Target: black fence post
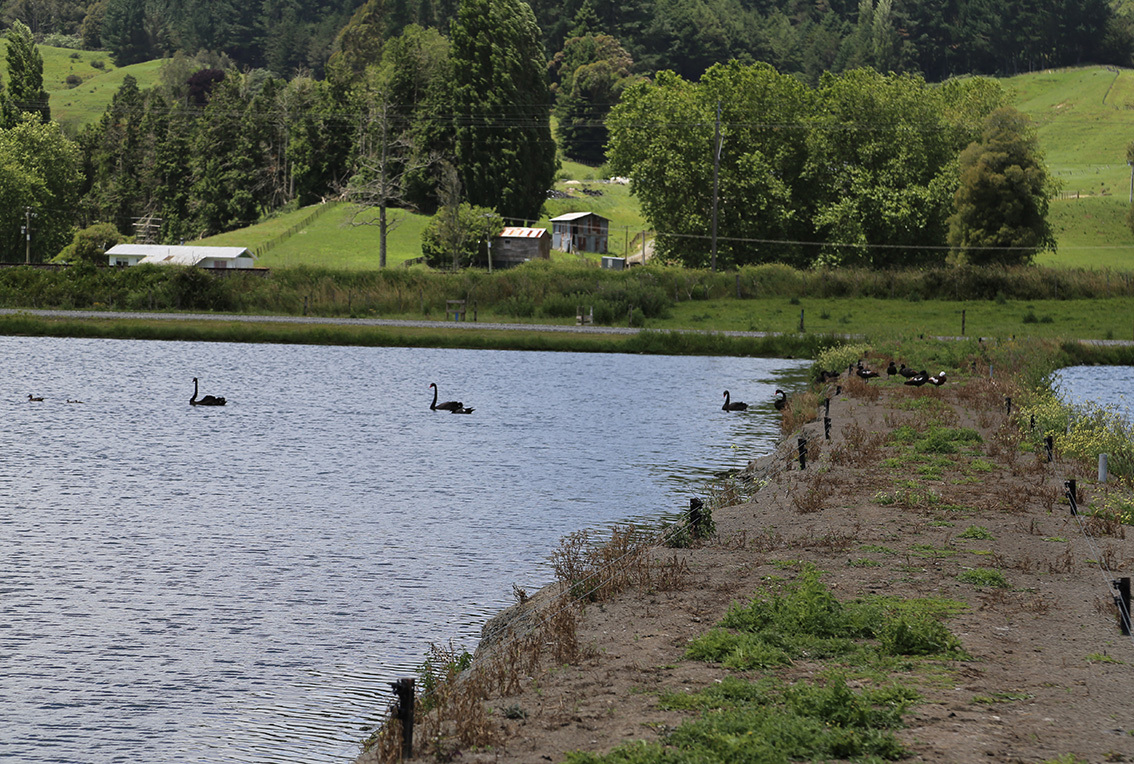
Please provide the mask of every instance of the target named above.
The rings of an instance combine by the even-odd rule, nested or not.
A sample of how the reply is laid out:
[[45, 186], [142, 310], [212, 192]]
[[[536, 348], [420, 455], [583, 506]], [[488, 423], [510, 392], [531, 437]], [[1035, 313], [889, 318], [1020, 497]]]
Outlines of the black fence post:
[[807, 439], [801, 436], [798, 440], [798, 454], [800, 469], [802, 470], [806, 469], [807, 455]]
[[1066, 495], [1070, 506], [1070, 514], [1074, 516], [1078, 515], [1077, 506], [1077, 481], [1074, 479], [1069, 479], [1064, 482]]
[[1010, 396], [1005, 396], [1006, 414], [1007, 416], [1011, 416], [1012, 408], [1012, 400]]
[[1047, 462], [1053, 462], [1053, 454], [1054, 450], [1053, 445], [1054, 440], [1052, 435], [1047, 435], [1044, 439]]
[[1112, 586], [1118, 592], [1114, 596], [1115, 604], [1118, 609], [1119, 615], [1119, 624], [1122, 635], [1129, 636], [1131, 633], [1131, 617], [1130, 613], [1131, 597], [1131, 581], [1130, 577], [1124, 577], [1112, 581]]
[[826, 440], [830, 440], [831, 417], [825, 415], [824, 420], [824, 434]]
[[413, 757], [414, 698], [415, 694], [414, 686], [415, 680], [411, 678], [403, 678], [390, 683], [396, 695], [396, 700], [392, 708], [393, 716], [401, 722], [403, 735], [402, 756], [403, 760]]
[[830, 398], [828, 397], [824, 399], [825, 415], [827, 417], [829, 417], [830, 407]]

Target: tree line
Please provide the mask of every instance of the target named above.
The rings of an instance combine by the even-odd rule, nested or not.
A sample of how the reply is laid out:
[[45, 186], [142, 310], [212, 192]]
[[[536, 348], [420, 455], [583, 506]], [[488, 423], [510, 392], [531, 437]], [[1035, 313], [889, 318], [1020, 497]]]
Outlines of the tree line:
[[[1021, 263], [1053, 241], [1045, 223], [1048, 180], [1026, 119], [1004, 110], [1005, 96], [991, 80], [970, 77], [932, 86], [923, 76], [859, 68], [821, 75], [815, 84], [767, 64], [717, 63], [695, 82], [669, 70], [643, 79], [628, 49], [613, 35], [591, 31], [602, 8], [581, 6], [562, 49], [548, 62], [533, 8], [520, 0], [463, 0], [446, 35], [412, 23], [390, 37], [384, 3], [371, 0], [352, 16], [324, 76], [274, 77], [268, 69], [237, 69], [213, 53], [168, 58], [158, 85], [144, 92], [128, 77], [100, 121], [69, 142], [28, 93], [42, 92], [42, 66], [27, 27], [15, 26], [8, 45], [9, 93], [0, 93], [3, 140], [19, 148], [0, 156], [0, 172], [9, 172], [12, 197], [26, 200], [0, 209], [0, 245], [16, 250], [16, 217], [35, 207], [35, 259], [46, 259], [62, 249], [72, 227], [110, 221], [119, 232], [174, 243], [249, 225], [269, 214], [336, 195], [355, 204], [354, 223], [380, 226], [384, 264], [385, 236], [406, 208], [438, 215], [422, 247], [431, 264], [475, 263], [478, 240], [497, 232], [503, 222], [537, 219], [558, 165], [548, 110], [557, 115], [559, 144], [566, 156], [609, 161], [613, 171], [630, 175], [646, 216], [658, 231], [661, 256], [690, 265], [736, 266], [776, 260], [802, 265], [942, 263], [947, 259]], [[50, 163], [29, 155], [29, 146], [52, 155]]]
[[[734, 59], [747, 63], [765, 61], [814, 85], [824, 71], [838, 72], [868, 66], [887, 72], [919, 73], [931, 82], [966, 73], [1003, 74], [1088, 62], [1129, 66], [1134, 38], [1134, 9], [1122, 0], [831, 0], [531, 0], [545, 56], [551, 58], [580, 32], [611, 35], [628, 51], [642, 74], [668, 68], [687, 78], [697, 78], [714, 63]], [[19, 19], [39, 38], [59, 44], [69, 39], [89, 49], [108, 48], [119, 65], [180, 53], [192, 56], [204, 50], [228, 56], [241, 68], [266, 68], [276, 77], [290, 78], [301, 72], [320, 77], [331, 60], [369, 55], [409, 25], [446, 30], [458, 14], [458, 0], [264, 0], [242, 3], [231, 0], [2, 0], [0, 19], [7, 25]]]
[[[216, 56], [173, 57], [164, 64], [159, 84], [144, 91], [128, 76], [100, 120], [70, 141], [40, 114], [31, 114], [0, 92], [0, 103], [12, 104], [3, 134], [14, 142], [19, 131], [47, 130], [59, 151], [70, 156], [71, 175], [52, 179], [27, 177], [19, 193], [43, 220], [66, 221], [56, 233], [41, 222], [34, 235], [35, 260], [50, 258], [66, 243], [61, 237], [71, 226], [110, 222], [122, 233], [173, 243], [246, 226], [271, 213], [336, 196], [355, 203], [357, 224], [371, 224], [375, 210], [384, 228], [402, 208], [434, 213], [443, 203], [483, 208], [514, 219], [537, 219], [557, 166], [547, 107], [550, 97], [538, 32], [529, 6], [517, 0], [465, 0], [447, 39], [435, 30], [412, 26], [385, 43], [378, 57], [360, 71], [337, 67], [324, 79], [303, 76], [284, 81], [258, 69], [243, 72], [216, 66]], [[8, 62], [14, 84], [27, 73], [42, 80], [42, 60], [31, 60], [18, 45], [9, 45]], [[13, 252], [17, 244], [8, 221], [0, 221], [0, 240]], [[35, 168], [38, 161], [24, 152], [9, 159], [21, 168]]]
[[748, 66], [734, 62], [714, 66], [695, 84], [669, 71], [629, 86], [609, 117], [611, 167], [631, 177], [645, 215], [658, 230], [657, 251], [661, 257], [696, 267], [733, 267], [772, 262], [809, 266], [932, 266], [946, 263], [1016, 264], [1029, 262], [1036, 252], [1055, 245], [1046, 217], [1052, 186], [1028, 118], [1007, 107], [1005, 94], [995, 81], [984, 78], [956, 79], [934, 87], [916, 75], [881, 74], [871, 68], [824, 76], [814, 89], [764, 63]]

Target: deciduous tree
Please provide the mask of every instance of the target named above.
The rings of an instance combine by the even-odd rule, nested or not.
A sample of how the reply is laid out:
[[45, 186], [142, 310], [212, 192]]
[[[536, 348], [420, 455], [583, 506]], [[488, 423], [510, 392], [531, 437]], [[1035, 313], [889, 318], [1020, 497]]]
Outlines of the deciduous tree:
[[29, 208], [34, 215], [31, 254], [32, 262], [40, 262], [56, 254], [71, 239], [72, 219], [68, 213], [77, 207], [80, 184], [80, 158], [78, 148], [63, 135], [58, 124], [53, 122], [43, 123], [35, 116], [25, 113], [14, 127], [0, 130], [0, 252], [6, 253], [9, 260], [23, 261], [25, 242], [20, 230], [26, 221], [25, 210]]
[[960, 185], [955, 194], [955, 212], [949, 219], [948, 241], [952, 248], [951, 258], [958, 263], [1012, 265], [1029, 263], [1038, 252], [1055, 247], [1054, 236], [1047, 218], [1048, 200], [1054, 188], [1045, 167], [1034, 129], [1027, 117], [1009, 106], [993, 111], [984, 123], [981, 139], [971, 144], [960, 156]]

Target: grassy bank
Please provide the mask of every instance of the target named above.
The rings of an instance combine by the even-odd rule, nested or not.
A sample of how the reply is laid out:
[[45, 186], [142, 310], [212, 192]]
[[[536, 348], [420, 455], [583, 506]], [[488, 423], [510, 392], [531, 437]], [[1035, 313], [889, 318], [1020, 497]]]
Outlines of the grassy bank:
[[883, 272], [855, 270], [802, 271], [771, 264], [727, 273], [650, 266], [619, 272], [567, 263], [543, 263], [491, 273], [479, 269], [448, 273], [416, 269], [358, 271], [300, 267], [273, 269], [269, 275], [233, 272], [220, 279], [195, 269], [150, 266], [127, 268], [78, 267], [54, 271], [17, 267], [0, 269], [0, 307], [17, 308], [239, 313], [243, 314], [445, 320], [449, 300], [465, 300], [468, 313], [485, 322], [574, 324], [580, 307], [599, 324], [669, 330], [800, 332], [811, 334], [898, 335], [911, 334], [998, 337], [1027, 336], [1134, 340], [1134, 276], [1120, 272], [1033, 268], [1009, 269], [950, 268]]
[[633, 335], [546, 331], [355, 326], [294, 323], [177, 319], [83, 319], [49, 318], [25, 315], [0, 316], [0, 335], [123, 339], [403, 347], [439, 347], [501, 350], [526, 350], [677, 355], [711, 355], [796, 358], [814, 356], [819, 350], [842, 341], [837, 338], [816, 334], [761, 337], [733, 337], [715, 334], [647, 330]]

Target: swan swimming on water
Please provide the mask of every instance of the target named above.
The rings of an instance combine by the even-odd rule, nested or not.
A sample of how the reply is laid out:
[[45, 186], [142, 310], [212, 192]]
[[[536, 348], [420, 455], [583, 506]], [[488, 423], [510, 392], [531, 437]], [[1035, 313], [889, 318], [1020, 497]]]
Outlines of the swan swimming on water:
[[465, 409], [462, 402], [458, 401], [447, 401], [442, 403], [438, 403], [438, 389], [436, 384], [431, 382], [429, 386], [434, 389], [433, 400], [430, 406], [430, 410], [445, 410], [454, 413], [471, 413], [473, 409]]
[[730, 398], [730, 392], [726, 389], [723, 394], [724, 402], [721, 410], [728, 411], [744, 411], [748, 409], [748, 404], [740, 401], [732, 402]]
[[227, 400], [222, 396], [220, 397], [209, 395], [204, 396], [198, 400], [198, 378], [193, 377], [194, 391], [193, 395], [190, 399], [189, 404], [195, 406], [199, 405], [208, 406], [224, 406]]

